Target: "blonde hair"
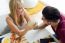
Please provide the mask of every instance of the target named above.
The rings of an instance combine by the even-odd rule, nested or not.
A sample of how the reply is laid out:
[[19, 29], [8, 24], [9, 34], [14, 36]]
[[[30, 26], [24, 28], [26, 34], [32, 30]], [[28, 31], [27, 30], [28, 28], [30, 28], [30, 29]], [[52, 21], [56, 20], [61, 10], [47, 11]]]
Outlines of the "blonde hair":
[[13, 18], [14, 21], [16, 25], [21, 24], [19, 23], [23, 22], [23, 18], [21, 17], [17, 18], [17, 21], [15, 17], [17, 15], [16, 10], [18, 7], [23, 6], [21, 4], [21, 0], [10, 0], [9, 5], [10, 10], [11, 14], [10, 12], [10, 17]]

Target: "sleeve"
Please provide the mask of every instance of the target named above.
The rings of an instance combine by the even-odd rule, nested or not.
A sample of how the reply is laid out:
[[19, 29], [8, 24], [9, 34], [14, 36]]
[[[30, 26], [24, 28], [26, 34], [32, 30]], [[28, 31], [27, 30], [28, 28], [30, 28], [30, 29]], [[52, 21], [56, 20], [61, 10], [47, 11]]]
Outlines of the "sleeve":
[[59, 33], [60, 39], [61, 42], [64, 43], [65, 43], [65, 22], [63, 21], [61, 25]]

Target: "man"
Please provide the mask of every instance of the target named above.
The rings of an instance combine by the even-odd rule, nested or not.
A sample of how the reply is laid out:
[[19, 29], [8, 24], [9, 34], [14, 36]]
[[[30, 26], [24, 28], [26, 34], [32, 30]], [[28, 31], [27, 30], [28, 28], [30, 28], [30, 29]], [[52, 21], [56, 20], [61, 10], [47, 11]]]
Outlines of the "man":
[[43, 24], [39, 27], [36, 28], [41, 28], [39, 29], [46, 27], [46, 26], [51, 25], [52, 29], [53, 29], [57, 36], [60, 41], [60, 43], [65, 43], [65, 17], [61, 14], [60, 13], [58, 10], [58, 9], [55, 8], [50, 6], [47, 6], [43, 9], [42, 14], [43, 18], [42, 16]]

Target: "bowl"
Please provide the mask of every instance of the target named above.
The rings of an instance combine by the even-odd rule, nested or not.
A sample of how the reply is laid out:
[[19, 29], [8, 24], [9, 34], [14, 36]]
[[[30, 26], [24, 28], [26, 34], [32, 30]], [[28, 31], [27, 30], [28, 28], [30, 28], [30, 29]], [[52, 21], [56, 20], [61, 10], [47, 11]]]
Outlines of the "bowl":
[[4, 37], [1, 42], [2, 43], [10, 43], [11, 42], [10, 37]]

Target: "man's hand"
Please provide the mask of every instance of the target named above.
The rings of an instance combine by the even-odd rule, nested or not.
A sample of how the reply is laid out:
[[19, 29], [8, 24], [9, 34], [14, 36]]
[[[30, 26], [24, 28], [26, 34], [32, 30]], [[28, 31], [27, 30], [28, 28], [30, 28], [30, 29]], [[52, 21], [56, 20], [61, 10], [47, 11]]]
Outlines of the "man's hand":
[[28, 22], [25, 28], [28, 30], [29, 30], [33, 29], [36, 25], [36, 23], [32, 22]]
[[38, 26], [39, 25], [35, 25], [34, 29], [43, 29], [47, 26], [49, 25], [42, 23]]

